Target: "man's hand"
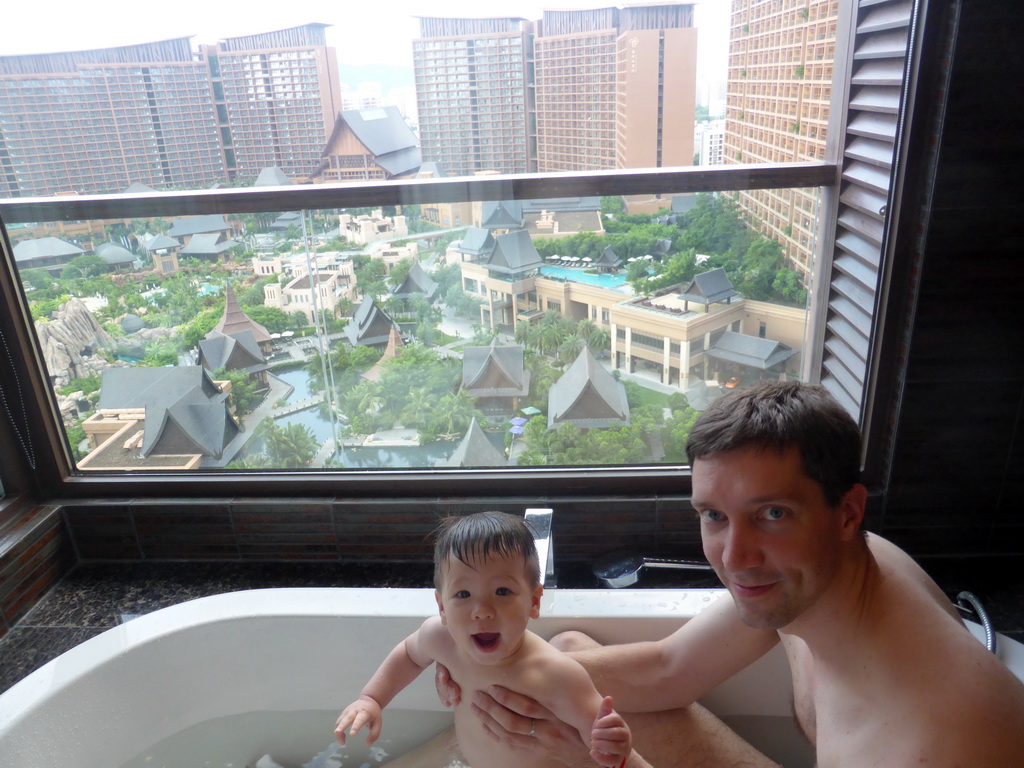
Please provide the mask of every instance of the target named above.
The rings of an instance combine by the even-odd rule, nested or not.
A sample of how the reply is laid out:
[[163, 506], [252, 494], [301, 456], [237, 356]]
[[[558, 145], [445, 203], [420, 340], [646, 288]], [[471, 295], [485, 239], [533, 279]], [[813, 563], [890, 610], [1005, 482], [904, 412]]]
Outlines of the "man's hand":
[[453, 707], [459, 704], [461, 700], [461, 689], [459, 685], [451, 679], [449, 670], [439, 662], [436, 663], [435, 682], [436, 689], [441, 703], [446, 707]]
[[575, 728], [559, 720], [547, 709], [534, 700], [495, 684], [484, 691], [474, 691], [472, 702], [472, 711], [480, 720], [486, 733], [494, 740], [515, 749], [527, 751], [573, 766], [590, 764], [588, 749]]

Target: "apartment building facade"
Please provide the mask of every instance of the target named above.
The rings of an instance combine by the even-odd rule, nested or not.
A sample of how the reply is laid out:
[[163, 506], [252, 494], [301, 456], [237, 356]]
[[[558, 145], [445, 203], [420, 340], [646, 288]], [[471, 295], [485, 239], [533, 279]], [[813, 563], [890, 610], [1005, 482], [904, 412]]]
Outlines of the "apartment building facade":
[[[725, 136], [723, 154], [725, 164], [824, 160], [839, 0], [780, 0], [771, 3], [760, 0], [733, 0], [731, 13]], [[792, 268], [803, 274], [805, 283], [810, 274], [814, 246], [817, 211], [817, 189], [788, 189], [739, 192], [737, 199], [752, 224], [765, 236], [781, 243]]]
[[438, 162], [448, 175], [469, 175], [481, 171], [504, 173], [523, 173], [533, 171], [529, 129], [530, 99], [528, 71], [533, 24], [525, 19], [514, 17], [468, 19], [432, 17], [420, 17], [420, 38], [413, 41], [413, 62], [422, 155], [425, 162]]
[[693, 121], [695, 100], [696, 40], [692, 4], [668, 4], [544, 11], [540, 21], [504, 17], [483, 19], [421, 18], [421, 36], [413, 44], [419, 123], [424, 161], [438, 162], [448, 175], [469, 175], [477, 173], [572, 172], [618, 168], [660, 167], [692, 164]]
[[315, 169], [341, 103], [335, 55], [325, 44], [324, 25], [313, 24], [286, 30], [223, 40], [194, 52], [188, 37], [106, 49], [0, 57], [0, 197], [40, 196], [66, 193], [95, 194], [121, 192], [136, 182], [156, 188], [196, 189], [234, 180], [254, 179], [264, 167], [278, 166], [294, 179], [306, 178]]

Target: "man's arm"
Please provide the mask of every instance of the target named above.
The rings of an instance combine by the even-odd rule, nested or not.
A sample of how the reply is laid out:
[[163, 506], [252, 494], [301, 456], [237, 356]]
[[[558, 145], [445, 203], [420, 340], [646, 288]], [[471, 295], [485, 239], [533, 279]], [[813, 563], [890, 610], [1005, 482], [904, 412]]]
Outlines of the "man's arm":
[[778, 632], [750, 628], [741, 621], [730, 596], [723, 596], [672, 634], [659, 641], [605, 646], [569, 652], [587, 670], [600, 694], [612, 696], [619, 712], [649, 712], [680, 708], [689, 705], [761, 657], [779, 642]]

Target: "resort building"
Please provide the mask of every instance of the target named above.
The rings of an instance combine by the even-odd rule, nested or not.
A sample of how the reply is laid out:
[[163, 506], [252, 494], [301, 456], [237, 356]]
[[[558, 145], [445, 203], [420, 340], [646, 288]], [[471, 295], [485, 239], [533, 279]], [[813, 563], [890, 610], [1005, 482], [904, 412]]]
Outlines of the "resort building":
[[18, 152], [5, 153], [0, 178], [0, 198], [50, 195], [70, 192], [89, 194], [117, 192], [137, 183], [154, 188], [198, 189], [240, 178], [256, 178], [263, 168], [277, 166], [295, 180], [308, 180], [320, 163], [321, 152], [342, 107], [335, 52], [326, 46], [323, 24], [310, 24], [289, 29], [223, 40], [194, 52], [188, 37], [103, 49], [0, 57], [0, 146], [20, 148]]
[[397, 215], [393, 217], [385, 217], [381, 209], [375, 209], [370, 216], [363, 214], [356, 216], [345, 214], [339, 214], [339, 233], [346, 241], [359, 245], [363, 245], [385, 239], [399, 239], [409, 235], [406, 217], [401, 215]]
[[574, 10], [545, 10], [535, 41], [536, 142], [537, 172], [547, 172], [692, 165], [692, 154], [697, 38], [692, 5], [671, 3]]
[[451, 176], [471, 175], [477, 172], [524, 173], [534, 170], [531, 146], [529, 56], [533, 23], [517, 17], [467, 19], [463, 18], [420, 17], [420, 38], [413, 40], [413, 61], [422, 154], [424, 160], [438, 163]]
[[421, 37], [412, 43], [423, 159], [438, 162], [450, 175], [469, 175], [484, 171], [503, 173], [549, 172], [692, 165], [692, 153], [697, 39], [691, 3], [664, 3], [572, 10], [545, 10], [539, 22], [513, 17], [471, 19], [421, 17]]
[[397, 324], [386, 312], [379, 307], [371, 296], [365, 296], [351, 319], [345, 327], [344, 332], [347, 340], [353, 347], [362, 346], [370, 346], [377, 347], [383, 350], [388, 344], [393, 332], [400, 334], [400, 330]]
[[[481, 300], [481, 324], [513, 333], [517, 323], [536, 321], [545, 312], [552, 311], [576, 321], [587, 319], [610, 333], [611, 347], [593, 352], [610, 357], [610, 368], [650, 376], [662, 384], [685, 390], [694, 380], [775, 377], [798, 372], [806, 322], [806, 310], [743, 298], [735, 293], [721, 269], [697, 277], [688, 285], [671, 287], [649, 297], [635, 297], [625, 279], [625, 273], [581, 267], [544, 266], [524, 229], [486, 240], [474, 235], [486, 230], [470, 230], [462, 244], [454, 244], [450, 251], [459, 255], [463, 291]], [[780, 356], [774, 350], [761, 357], [736, 360], [720, 349], [719, 341], [726, 332], [777, 342], [797, 354]], [[471, 236], [476, 247], [466, 247]]]
[[489, 346], [468, 346], [463, 349], [463, 374], [460, 390], [475, 398], [475, 406], [489, 416], [505, 417], [514, 414], [518, 410], [520, 399], [529, 395], [531, 375], [525, 364], [525, 347], [517, 345], [498, 345], [496, 340]]
[[24, 240], [14, 245], [13, 250], [15, 261], [20, 271], [35, 269], [45, 269], [52, 274], [58, 275], [67, 264], [73, 259], [84, 254], [85, 250], [78, 246], [54, 237], [46, 237], [38, 239]]
[[451, 456], [446, 459], [440, 459], [435, 462], [435, 467], [493, 467], [508, 466], [510, 461], [489, 439], [474, 417], [465, 435]]
[[[725, 164], [811, 161], [824, 160], [839, 0], [782, 0], [768, 4], [759, 0], [734, 0], [731, 9], [728, 88], [723, 155]], [[766, 237], [781, 242], [792, 268], [803, 276], [805, 285], [810, 274], [818, 208], [817, 189], [748, 190], [737, 194], [737, 200], [753, 226]]]
[[550, 388], [548, 398], [548, 428], [555, 428], [568, 423], [582, 429], [628, 426], [630, 422], [630, 412], [624, 385], [599, 363], [589, 345], [585, 347], [565, 372]]
[[339, 114], [322, 155], [322, 163], [314, 175], [317, 182], [332, 183], [390, 179], [415, 174], [421, 165], [421, 155], [418, 141], [395, 106], [389, 106], [345, 111]]
[[79, 464], [83, 468], [113, 470], [148, 469], [194, 469], [201, 466], [204, 458], [219, 459], [240, 429], [230, 402], [230, 382], [215, 382], [201, 365], [163, 368], [111, 368], [103, 371], [98, 410], [83, 425], [91, 450]]

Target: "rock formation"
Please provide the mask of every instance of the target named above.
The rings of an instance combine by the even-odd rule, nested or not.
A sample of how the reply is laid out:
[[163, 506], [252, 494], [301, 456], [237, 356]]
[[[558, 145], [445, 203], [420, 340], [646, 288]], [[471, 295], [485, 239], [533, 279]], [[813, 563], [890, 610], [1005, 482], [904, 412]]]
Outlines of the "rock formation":
[[112, 353], [116, 347], [114, 340], [99, 324], [81, 300], [71, 299], [60, 308], [49, 321], [37, 321], [35, 325], [47, 369], [54, 386], [59, 387], [67, 384], [73, 379], [97, 375], [110, 365], [102, 353]]

